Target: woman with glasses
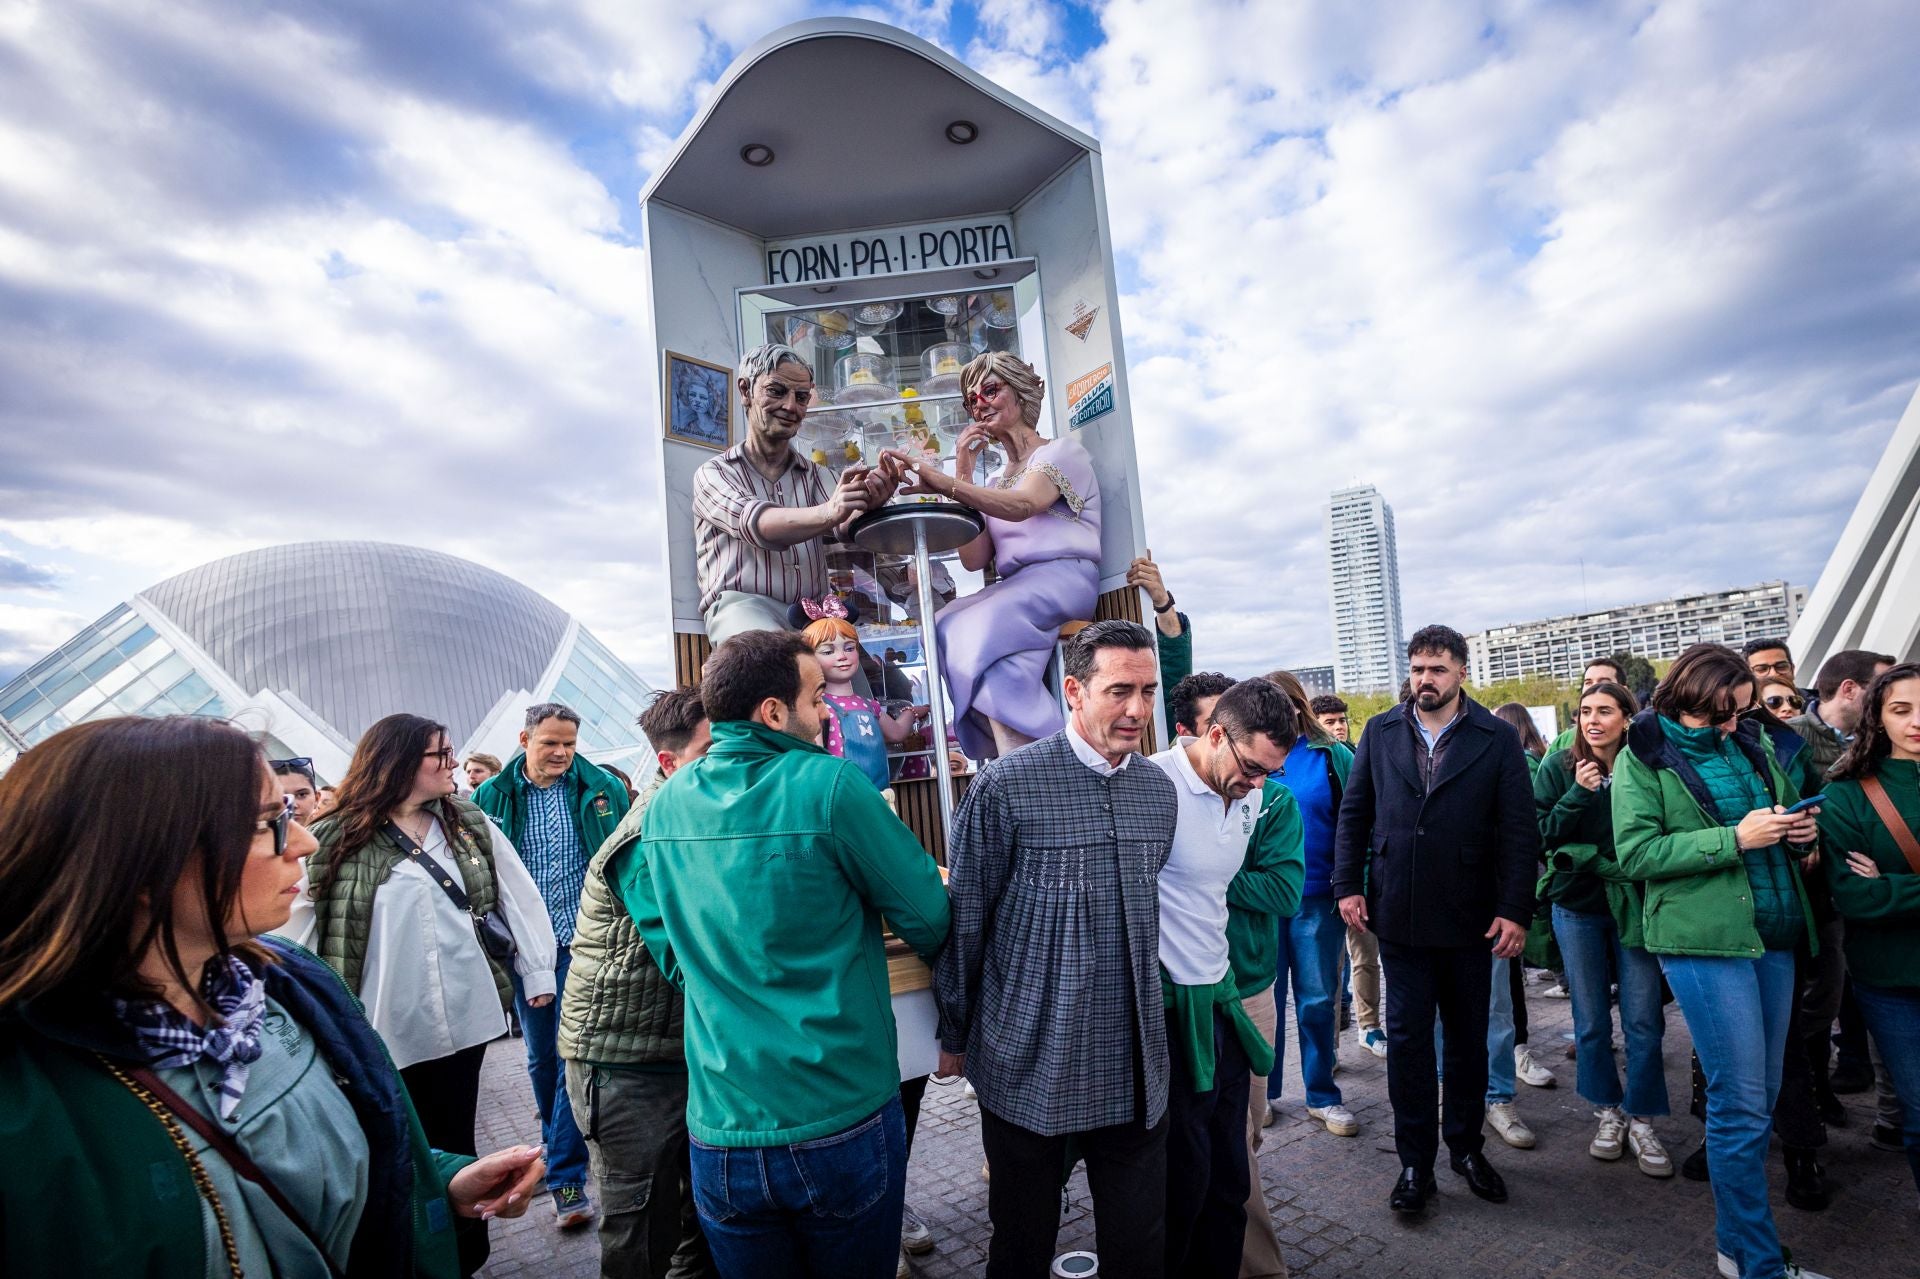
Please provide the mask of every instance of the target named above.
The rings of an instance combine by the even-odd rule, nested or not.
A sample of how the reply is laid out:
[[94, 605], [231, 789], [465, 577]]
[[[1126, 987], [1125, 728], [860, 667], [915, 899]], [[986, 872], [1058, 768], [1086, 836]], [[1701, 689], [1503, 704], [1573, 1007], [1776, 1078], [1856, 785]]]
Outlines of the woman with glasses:
[[1616, 856], [1626, 876], [1645, 884], [1644, 943], [1657, 958], [1682, 1010], [1705, 1074], [1707, 1144], [1721, 1273], [1732, 1279], [1818, 1279], [1785, 1259], [1769, 1205], [1765, 1161], [1795, 998], [1795, 947], [1812, 938], [1813, 924], [1798, 861], [1818, 839], [1814, 811], [1787, 813], [1801, 796], [1757, 723], [1739, 716], [1753, 698], [1754, 677], [1738, 654], [1717, 644], [1698, 644], [1683, 652], [1653, 693], [1652, 706], [1634, 717], [1614, 766], [1611, 803]]
[[[1614, 1161], [1631, 1152], [1643, 1174], [1671, 1178], [1675, 1169], [1649, 1121], [1671, 1113], [1661, 1053], [1664, 1028], [1660, 963], [1642, 947], [1643, 888], [1622, 876], [1616, 854], [1611, 805], [1614, 769], [1632, 719], [1640, 710], [1632, 694], [1620, 684], [1603, 680], [1587, 688], [1579, 703], [1572, 746], [1547, 756], [1535, 777], [1535, 798], [1545, 855], [1552, 873], [1544, 896], [1552, 902], [1552, 926], [1565, 962], [1577, 1040], [1577, 1091], [1597, 1109], [1598, 1126], [1588, 1152], [1596, 1159]], [[1612, 1049], [1611, 984], [1616, 980], [1628, 1064], [1624, 1089]]]
[[1758, 704], [1783, 722], [1804, 713], [1805, 701], [1796, 688], [1783, 680], [1771, 678], [1761, 682], [1758, 694]]
[[[358, 996], [415, 1098], [428, 1138], [440, 1149], [472, 1152], [480, 1073], [486, 1044], [506, 1033], [512, 973], [520, 975], [530, 1004], [541, 1006], [553, 997], [555, 944], [544, 902], [507, 836], [472, 803], [455, 797], [455, 758], [445, 727], [421, 716], [397, 713], [377, 721], [365, 732], [338, 790], [338, 808], [314, 827], [319, 847], [308, 863], [309, 889], [297, 904], [288, 934], [314, 947]], [[512, 937], [501, 946], [498, 924]]]
[[1882, 1056], [1889, 1080], [1903, 1108], [1903, 1143], [1916, 1186], [1920, 1188], [1920, 665], [1904, 662], [1877, 676], [1869, 687], [1855, 735], [1827, 785], [1820, 824], [1834, 904], [1846, 922], [1845, 952], [1855, 997]]
[[[962, 399], [973, 422], [956, 442], [956, 474], [944, 473], [936, 459], [889, 450], [882, 457], [889, 474], [913, 477], [905, 494], [936, 494], [972, 507], [985, 517], [986, 532], [959, 550], [962, 566], [977, 573], [991, 564], [999, 579], [978, 593], [954, 601], [940, 611], [936, 620], [943, 671], [955, 710], [956, 732], [966, 755], [987, 759], [1061, 730], [1063, 720], [1056, 699], [1042, 681], [1063, 624], [1092, 619], [1098, 595], [1101, 503], [1090, 455], [1075, 438], [1047, 440], [1037, 431], [1045, 386], [1034, 369], [1009, 352], [990, 352], [971, 361], [961, 373]], [[990, 442], [999, 446], [1009, 457], [1004, 474], [987, 484], [973, 482], [977, 461]]]
[[265, 933], [285, 923], [315, 841], [295, 820], [255, 742], [230, 724], [194, 717], [104, 719], [62, 731], [24, 754], [0, 782], [0, 1097], [0, 1127], [16, 1154], [0, 1178], [0, 1274], [68, 1276], [456, 1275], [455, 1220], [522, 1215], [543, 1172], [537, 1148], [517, 1147], [477, 1160], [431, 1149], [381, 1041], [337, 976], [313, 955]]

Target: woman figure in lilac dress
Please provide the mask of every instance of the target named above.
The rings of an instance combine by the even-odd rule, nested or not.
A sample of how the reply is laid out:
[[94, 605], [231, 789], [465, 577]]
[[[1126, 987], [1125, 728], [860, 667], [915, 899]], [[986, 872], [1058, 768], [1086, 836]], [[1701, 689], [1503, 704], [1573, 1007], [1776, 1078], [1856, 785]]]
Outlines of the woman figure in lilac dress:
[[[956, 443], [956, 475], [948, 475], [932, 460], [890, 451], [883, 456], [897, 474], [913, 476], [907, 493], [933, 493], [971, 506], [985, 517], [986, 532], [959, 550], [962, 566], [976, 572], [993, 563], [999, 579], [981, 591], [948, 604], [935, 618], [943, 673], [954, 704], [957, 734], [967, 756], [989, 759], [1060, 730], [1063, 722], [1055, 694], [1044, 685], [1043, 675], [1063, 623], [1092, 619], [1098, 594], [1101, 502], [1090, 456], [1076, 439], [1046, 440], [1037, 430], [1045, 385], [1032, 367], [1008, 352], [992, 352], [973, 359], [960, 375], [963, 400], [972, 421]], [[1009, 456], [1005, 475], [986, 486], [969, 481], [987, 444], [996, 444]]]

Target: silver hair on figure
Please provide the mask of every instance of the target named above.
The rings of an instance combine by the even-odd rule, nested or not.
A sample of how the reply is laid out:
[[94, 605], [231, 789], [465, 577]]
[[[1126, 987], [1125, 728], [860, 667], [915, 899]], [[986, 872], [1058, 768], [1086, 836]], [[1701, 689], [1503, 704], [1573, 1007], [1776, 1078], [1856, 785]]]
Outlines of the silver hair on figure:
[[814, 366], [794, 348], [782, 343], [768, 343], [746, 353], [737, 368], [736, 375], [743, 398], [747, 398], [755, 382], [760, 378], [771, 374], [782, 365], [792, 363], [804, 368], [810, 377], [814, 376]]
[[545, 702], [529, 707], [526, 712], [525, 727], [530, 730], [549, 719], [559, 719], [573, 724], [577, 727], [582, 723], [579, 714], [564, 704], [556, 702]]
[[973, 391], [989, 374], [993, 374], [1014, 391], [1021, 406], [1023, 420], [1030, 427], [1038, 424], [1046, 385], [1034, 368], [1011, 352], [998, 351], [984, 353], [970, 361], [961, 372], [960, 383], [963, 396]]

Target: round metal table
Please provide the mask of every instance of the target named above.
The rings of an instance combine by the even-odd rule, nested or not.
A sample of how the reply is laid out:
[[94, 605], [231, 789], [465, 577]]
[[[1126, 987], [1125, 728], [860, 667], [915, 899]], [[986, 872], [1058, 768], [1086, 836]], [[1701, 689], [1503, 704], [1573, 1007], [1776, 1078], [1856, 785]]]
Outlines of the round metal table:
[[931, 555], [952, 551], [975, 539], [985, 530], [984, 519], [973, 509], [951, 502], [904, 502], [883, 507], [857, 518], [847, 531], [852, 541], [865, 550], [892, 555], [911, 555], [915, 569], [923, 652], [928, 672], [929, 698], [935, 737], [933, 753], [944, 832], [954, 810], [952, 768], [947, 747], [948, 725], [937, 637], [934, 625], [934, 599], [931, 582]]

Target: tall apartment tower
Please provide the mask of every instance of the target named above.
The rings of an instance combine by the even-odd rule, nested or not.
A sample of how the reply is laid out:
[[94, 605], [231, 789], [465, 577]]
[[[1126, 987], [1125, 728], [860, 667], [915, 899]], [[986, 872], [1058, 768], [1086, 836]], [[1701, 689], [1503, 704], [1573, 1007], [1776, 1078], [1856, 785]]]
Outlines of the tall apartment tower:
[[1324, 511], [1329, 564], [1335, 646], [1335, 670], [1338, 686], [1343, 692], [1396, 691], [1408, 674], [1393, 512], [1373, 485], [1363, 485], [1334, 492]]

